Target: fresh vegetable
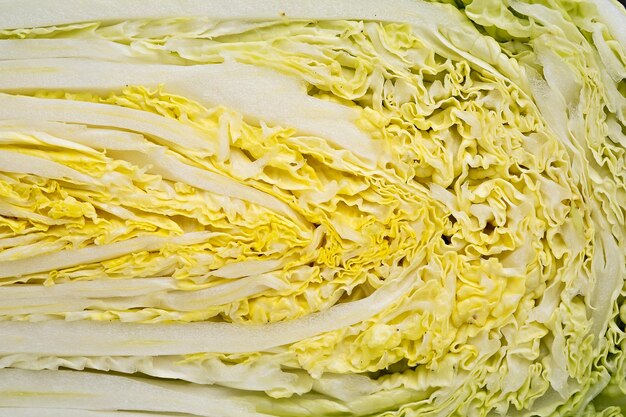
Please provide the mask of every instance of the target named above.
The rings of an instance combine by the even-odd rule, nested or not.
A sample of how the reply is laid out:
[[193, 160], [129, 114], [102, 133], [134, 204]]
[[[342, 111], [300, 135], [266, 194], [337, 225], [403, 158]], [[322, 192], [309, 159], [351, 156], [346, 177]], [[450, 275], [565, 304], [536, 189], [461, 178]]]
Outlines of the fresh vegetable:
[[497, 0], [401, 1], [106, 0], [0, 0], [0, 416], [374, 416], [621, 416], [626, 410], [626, 10], [609, 0]]

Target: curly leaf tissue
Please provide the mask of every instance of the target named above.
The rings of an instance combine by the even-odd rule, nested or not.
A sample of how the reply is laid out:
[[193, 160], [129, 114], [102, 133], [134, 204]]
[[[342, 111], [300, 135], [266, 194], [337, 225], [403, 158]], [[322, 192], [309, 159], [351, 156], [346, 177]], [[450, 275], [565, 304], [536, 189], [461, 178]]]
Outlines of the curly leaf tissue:
[[0, 0], [0, 417], [269, 417], [624, 416], [626, 407], [626, 10], [613, 0], [264, 0]]

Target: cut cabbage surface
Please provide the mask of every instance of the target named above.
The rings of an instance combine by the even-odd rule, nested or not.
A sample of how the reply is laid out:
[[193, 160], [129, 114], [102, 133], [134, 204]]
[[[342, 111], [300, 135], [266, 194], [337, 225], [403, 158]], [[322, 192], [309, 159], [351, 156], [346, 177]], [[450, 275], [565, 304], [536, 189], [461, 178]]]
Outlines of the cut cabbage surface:
[[626, 10], [611, 0], [290, 1], [202, 0], [0, 0], [0, 416], [410, 417], [425, 416], [624, 416], [626, 407]]

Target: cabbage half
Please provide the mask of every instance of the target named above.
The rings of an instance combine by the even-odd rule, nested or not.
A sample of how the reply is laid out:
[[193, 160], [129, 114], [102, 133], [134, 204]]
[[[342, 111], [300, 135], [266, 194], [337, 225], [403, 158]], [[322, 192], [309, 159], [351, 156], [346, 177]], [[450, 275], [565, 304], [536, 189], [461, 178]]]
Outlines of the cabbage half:
[[321, 416], [621, 416], [626, 410], [626, 225], [626, 12], [609, 0], [449, 0], [438, 4], [412, 0], [390, 1], [116, 0], [0, 0], [0, 416]]

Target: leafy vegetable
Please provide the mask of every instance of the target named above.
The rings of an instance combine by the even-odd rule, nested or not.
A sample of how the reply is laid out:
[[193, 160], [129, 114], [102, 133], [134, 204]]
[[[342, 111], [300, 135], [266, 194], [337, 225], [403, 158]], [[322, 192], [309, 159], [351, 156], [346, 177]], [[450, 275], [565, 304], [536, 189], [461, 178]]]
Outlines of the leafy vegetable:
[[626, 14], [621, 6], [608, 0], [334, 1], [299, 2], [114, 0], [86, 2], [75, 0], [0, 0], [0, 383], [0, 415], [15, 416], [365, 416], [621, 416], [626, 410]]

